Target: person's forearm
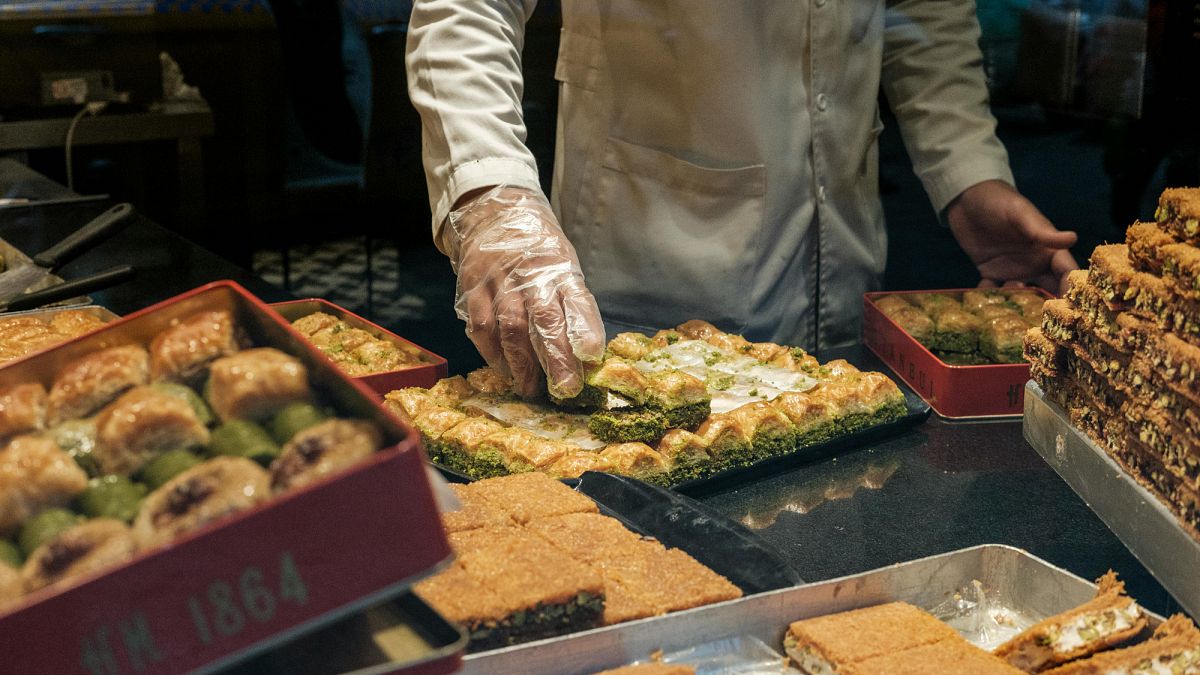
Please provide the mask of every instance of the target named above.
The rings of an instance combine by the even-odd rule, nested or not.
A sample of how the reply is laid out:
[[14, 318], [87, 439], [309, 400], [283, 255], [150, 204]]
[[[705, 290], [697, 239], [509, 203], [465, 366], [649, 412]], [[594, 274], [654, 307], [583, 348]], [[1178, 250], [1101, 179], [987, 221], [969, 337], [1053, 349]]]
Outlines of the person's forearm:
[[952, 199], [970, 186], [991, 178], [1013, 183], [1006, 152], [995, 135], [995, 121], [991, 114], [978, 42], [980, 34], [972, 0], [902, 0], [888, 3], [882, 82], [890, 107], [897, 117], [908, 152], [936, 210], [942, 211]]
[[452, 207], [464, 194], [490, 185], [505, 184], [538, 188], [536, 162], [524, 144], [525, 128], [521, 112], [523, 86], [520, 54], [523, 43], [525, 23], [536, 4], [535, 0], [511, 0], [504, 2], [481, 0], [417, 0], [410, 19], [406, 60], [410, 100], [421, 115], [423, 154], [434, 220], [435, 241], [440, 241], [439, 230]]

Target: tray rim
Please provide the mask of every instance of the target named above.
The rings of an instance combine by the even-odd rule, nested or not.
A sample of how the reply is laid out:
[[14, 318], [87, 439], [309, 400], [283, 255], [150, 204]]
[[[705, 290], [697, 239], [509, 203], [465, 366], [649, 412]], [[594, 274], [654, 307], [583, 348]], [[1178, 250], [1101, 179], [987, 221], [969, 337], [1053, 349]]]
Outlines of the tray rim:
[[[704, 620], [706, 614], [736, 613], [735, 605], [747, 604], [746, 612], [753, 611], [755, 605], [767, 605], [777, 596], [808, 592], [819, 598], [824, 591], [833, 599], [851, 598], [851, 605], [863, 607], [866, 603], [854, 604], [855, 592], [867, 589], [870, 580], [885, 578], [918, 567], [942, 569], [959, 559], [986, 561], [989, 556], [1012, 556], [1019, 562], [1031, 563], [1069, 583], [1095, 588], [1094, 583], [1021, 548], [1005, 544], [986, 543], [904, 561], [856, 573], [772, 591], [665, 615], [612, 625], [489, 651], [466, 655], [463, 661], [465, 673], [493, 672], [495, 668], [534, 650], [547, 650], [551, 645], [566, 650], [566, 644], [575, 641], [587, 641], [586, 646], [595, 651], [602, 647], [614, 648], [643, 647], [653, 640], [641, 640], [642, 636], [649, 635], [660, 641], [665, 652], [677, 647], [668, 643], [672, 631]], [[726, 629], [717, 629], [699, 639], [699, 643], [754, 633], [734, 627]], [[815, 601], [794, 605], [796, 619], [805, 616], [806, 609], [812, 609]], [[1143, 608], [1154, 626], [1164, 619], [1160, 616]], [[851, 593], [839, 595], [839, 589], [849, 587]], [[626, 632], [634, 635], [628, 640], [621, 639]], [[827, 613], [818, 610], [812, 617]], [[785, 623], [778, 626], [781, 631], [785, 629]]]
[[[1151, 491], [1141, 484], [1088, 436], [1068, 421], [1061, 407], [1049, 400], [1037, 382], [1031, 380], [1026, 384], [1024, 437], [1043, 459], [1067, 484], [1183, 608], [1194, 617], [1200, 617], [1200, 576], [1200, 544], [1182, 526], [1173, 512]], [[1165, 537], [1170, 541], [1150, 546], [1141, 543], [1147, 535], [1134, 531], [1129, 519], [1118, 518], [1119, 514], [1103, 505], [1112, 499], [1113, 489], [1121, 490], [1123, 500], [1140, 500], [1154, 517], [1152, 522], [1140, 517], [1137, 529], [1143, 530], [1149, 522], [1154, 538]], [[1066, 470], [1071, 448], [1076, 450], [1074, 455], [1091, 464], [1090, 469], [1109, 478], [1103, 486], [1094, 483], [1082, 469]], [[1054, 440], [1040, 438], [1033, 427], [1047, 414], [1063, 431], [1055, 431]], [[1191, 588], [1185, 587], [1187, 567], [1193, 571]], [[1135, 503], [1125, 509], [1130, 511], [1140, 505]], [[1145, 509], [1138, 509], [1145, 516]]]

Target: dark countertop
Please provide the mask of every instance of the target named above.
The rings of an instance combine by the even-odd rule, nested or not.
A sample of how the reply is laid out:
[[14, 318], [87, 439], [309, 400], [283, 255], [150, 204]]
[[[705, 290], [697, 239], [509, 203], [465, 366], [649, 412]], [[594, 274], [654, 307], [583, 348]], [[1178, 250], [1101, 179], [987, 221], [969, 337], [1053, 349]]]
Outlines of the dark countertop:
[[[1120, 542], [1023, 439], [1020, 421], [950, 422], [934, 416], [922, 425], [895, 437], [837, 457], [789, 469], [752, 482], [724, 486], [696, 497], [711, 507], [752, 528], [786, 555], [806, 581], [816, 581], [983, 543], [1000, 543], [1019, 547], [1086, 578], [1096, 578], [1111, 567], [1121, 575], [1133, 596], [1154, 611], [1165, 613], [1177, 609], [1175, 603]], [[216, 279], [234, 279], [267, 301], [287, 299], [289, 294], [138, 215], [128, 227], [59, 271], [67, 279], [127, 261], [138, 269], [135, 279], [116, 288], [91, 294], [96, 302], [122, 315]], [[0, 209], [0, 236], [30, 254], [44, 249], [110, 205], [102, 202]], [[439, 325], [390, 327], [441, 353], [460, 353], [470, 349], [459, 323], [445, 322]], [[861, 348], [849, 360], [866, 369], [882, 369], [881, 363]]]
[[[128, 225], [78, 258], [64, 265], [56, 274], [65, 279], [77, 278], [118, 264], [131, 263], [135, 269], [135, 278], [113, 288], [88, 294], [94, 302], [122, 315], [145, 307], [211, 281], [231, 278], [267, 302], [291, 299], [291, 295], [135, 212]], [[0, 208], [0, 237], [31, 256], [48, 248], [114, 204], [110, 200]]]
[[[750, 527], [783, 552], [806, 581], [827, 579], [965, 547], [994, 542], [1018, 547], [1083, 577], [1094, 580], [1112, 567], [1126, 582], [1131, 595], [1159, 614], [1180, 611], [1180, 607], [1104, 524], [1023, 438], [1021, 420], [950, 421], [933, 414], [924, 424], [895, 437], [831, 459], [793, 468], [771, 477], [697, 496], [709, 506]], [[868, 349], [860, 348], [845, 358], [865, 369], [888, 370]]]

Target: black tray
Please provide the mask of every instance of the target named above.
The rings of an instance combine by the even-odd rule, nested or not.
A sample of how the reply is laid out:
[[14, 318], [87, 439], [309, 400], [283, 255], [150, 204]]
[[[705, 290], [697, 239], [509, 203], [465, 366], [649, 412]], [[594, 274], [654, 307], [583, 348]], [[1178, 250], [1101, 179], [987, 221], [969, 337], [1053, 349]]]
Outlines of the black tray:
[[586, 472], [576, 482], [575, 490], [593, 499], [604, 514], [615, 518], [635, 533], [655, 538], [665, 546], [681, 549], [740, 588], [747, 595], [803, 584], [800, 576], [776, 547], [742, 525], [690, 498], [666, 488], [649, 484], [630, 477], [598, 472]]
[[[731, 468], [700, 478], [684, 481], [673, 485], [668, 489], [692, 495], [700, 495], [711, 491], [728, 487], [731, 483], [742, 482], [777, 473], [779, 469], [812, 462], [877, 441], [897, 435], [924, 422], [932, 412], [930, 406], [906, 385], [903, 381], [893, 377], [905, 398], [906, 414], [898, 420], [872, 426], [817, 444], [797, 448], [791, 452], [766, 458], [749, 465]], [[474, 478], [437, 463], [431, 462], [449, 481], [462, 483], [473, 482]], [[575, 485], [579, 479], [563, 479], [566, 484]]]
[[864, 446], [897, 435], [924, 422], [931, 414], [931, 407], [901, 380], [892, 377], [905, 397], [906, 414], [898, 420], [872, 426], [817, 444], [797, 448], [788, 453], [765, 458], [747, 466], [730, 468], [704, 477], [686, 481], [673, 485], [670, 489], [692, 495], [700, 495], [728, 487], [733, 483], [745, 482], [758, 478], [777, 474], [781, 469], [809, 463]]

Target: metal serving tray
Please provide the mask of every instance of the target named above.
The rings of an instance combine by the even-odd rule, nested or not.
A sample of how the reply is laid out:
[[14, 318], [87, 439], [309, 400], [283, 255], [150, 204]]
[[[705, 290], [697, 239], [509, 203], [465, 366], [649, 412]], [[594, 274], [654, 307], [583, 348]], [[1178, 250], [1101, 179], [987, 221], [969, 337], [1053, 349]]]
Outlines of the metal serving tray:
[[317, 312], [324, 312], [344, 321], [353, 327], [362, 329], [376, 337], [400, 346], [418, 350], [422, 358], [422, 363], [400, 369], [355, 377], [382, 396], [393, 390], [408, 387], [430, 388], [440, 379], [448, 376], [448, 365], [446, 359], [334, 303], [318, 298], [301, 300], [273, 303], [269, 306], [290, 322]]
[[17, 317], [31, 316], [41, 318], [48, 321], [58, 314], [67, 310], [83, 312], [91, 315], [106, 323], [121, 317], [103, 306], [90, 304], [66, 307], [58, 306], [53, 306], [0, 314], [0, 321]]
[[415, 594], [407, 592], [398, 597], [310, 633], [292, 643], [239, 664], [226, 671], [223, 675], [259, 675], [263, 673], [344, 673], [356, 675], [378, 675], [384, 673], [399, 675], [442, 675], [455, 672], [461, 667], [461, 658], [468, 638], [460, 629], [449, 623]]
[[[32, 259], [28, 255], [5, 240], [0, 239], [0, 254], [3, 258], [4, 264], [0, 270], [6, 270], [32, 263]], [[62, 278], [54, 274], [48, 274], [30, 287], [28, 291], [38, 291], [63, 282]], [[92, 300], [87, 296], [78, 296], [47, 305], [47, 307], [63, 308], [89, 304]]]
[[[762, 649], [747, 649], [747, 642], [758, 641], [778, 652], [777, 668], [766, 672], [783, 672], [782, 641], [788, 625], [796, 620], [893, 601], [907, 601], [943, 619], [981, 647], [990, 648], [1041, 619], [1081, 604], [1095, 596], [1096, 585], [1017, 548], [999, 545], [983, 545], [903, 563], [837, 579], [774, 591], [710, 606], [467, 656], [462, 673], [476, 674], [510, 672], [589, 673], [647, 659], [661, 650], [669, 659], [684, 660], [688, 654], [701, 655], [708, 663], [717, 655], [721, 666], [707, 672], [732, 672], [734, 665], [746, 665], [730, 654], [746, 651], [754, 660], [761, 660]], [[1151, 614], [1152, 625], [1162, 619]]]
[[127, 563], [40, 589], [0, 612], [0, 672], [156, 673], [215, 669], [398, 594], [415, 580], [435, 571], [452, 556], [435, 504], [417, 433], [381, 406], [371, 390], [340, 372], [273, 311], [235, 282], [212, 283], [135, 313], [88, 334], [0, 369], [0, 386], [36, 381], [48, 386], [62, 366], [104, 347], [133, 343], [144, 344], [173, 323], [202, 311], [229, 310], [255, 346], [274, 346], [302, 360], [308, 369], [311, 386], [344, 415], [372, 420], [382, 432], [386, 446], [374, 456], [341, 473], [273, 497], [269, 501], [179, 537], [166, 546], [142, 552]]
[[[41, 308], [9, 313], [0, 313], [0, 328], [13, 319], [18, 320], [29, 317], [35, 318], [44, 323], [48, 323], [57, 315], [67, 311], [80, 312], [91, 316], [106, 324], [120, 317], [106, 308], [96, 305], [79, 305], [81, 306]], [[52, 345], [11, 358], [0, 358], [0, 367], [21, 359], [28, 358], [57, 345]], [[71, 339], [80, 339], [85, 333]], [[99, 331], [103, 326], [94, 328]]]
[[1084, 433], [1070, 424], [1066, 414], [1058, 405], [1047, 400], [1040, 387], [1032, 381], [1026, 386], [1024, 436], [1044, 459], [1074, 490], [1190, 615], [1200, 618], [1200, 542], [1190, 536], [1167, 506], [1140, 484]]

